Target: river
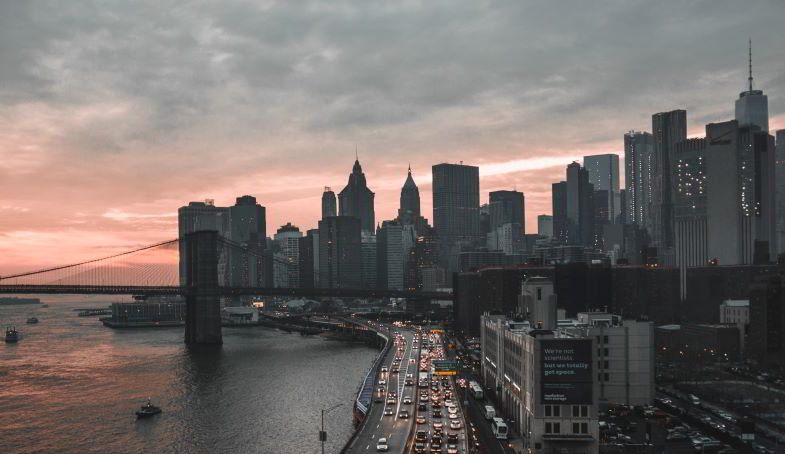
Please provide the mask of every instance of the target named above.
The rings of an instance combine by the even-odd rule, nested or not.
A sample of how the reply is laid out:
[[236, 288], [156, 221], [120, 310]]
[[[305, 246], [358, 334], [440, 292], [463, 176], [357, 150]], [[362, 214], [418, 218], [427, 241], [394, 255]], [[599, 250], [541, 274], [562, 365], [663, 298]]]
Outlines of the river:
[[[0, 452], [54, 452], [311, 453], [321, 452], [318, 437], [321, 408], [343, 404], [324, 419], [328, 437], [325, 452], [337, 453], [352, 434], [352, 404], [357, 388], [376, 355], [376, 350], [362, 345], [290, 334], [267, 328], [224, 328], [224, 346], [189, 348], [183, 344], [183, 329], [112, 330], [103, 326], [95, 317], [77, 317], [74, 307], [105, 307], [111, 298], [41, 297], [50, 306], [0, 306], [0, 325], [15, 324], [24, 336], [18, 344], [0, 344]], [[136, 422], [134, 412], [148, 397], [163, 408], [163, 414]], [[39, 325], [25, 325], [26, 318], [34, 315], [40, 319]]]

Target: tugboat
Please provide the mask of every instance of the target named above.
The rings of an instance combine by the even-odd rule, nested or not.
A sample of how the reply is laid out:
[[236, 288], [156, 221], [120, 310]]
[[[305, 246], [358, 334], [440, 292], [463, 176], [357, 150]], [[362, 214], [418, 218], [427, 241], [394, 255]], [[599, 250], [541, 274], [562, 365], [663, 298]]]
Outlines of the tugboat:
[[147, 418], [153, 416], [162, 412], [161, 408], [156, 406], [152, 404], [150, 399], [148, 399], [147, 403], [141, 407], [140, 411], [136, 411], [137, 419]]
[[21, 335], [15, 328], [16, 327], [8, 327], [6, 330], [5, 338], [5, 342], [8, 343], [15, 343], [20, 339]]
[[36, 324], [40, 321], [35, 317], [31, 317], [27, 319], [27, 324]]

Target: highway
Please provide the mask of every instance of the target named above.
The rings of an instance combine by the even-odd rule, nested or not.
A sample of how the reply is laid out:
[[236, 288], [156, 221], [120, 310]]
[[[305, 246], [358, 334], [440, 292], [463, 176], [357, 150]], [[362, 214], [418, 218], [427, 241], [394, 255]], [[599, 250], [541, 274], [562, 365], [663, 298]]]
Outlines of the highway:
[[[410, 441], [410, 447], [407, 452], [467, 453], [467, 445], [465, 419], [456, 387], [454, 377], [436, 377], [431, 374], [430, 361], [434, 359], [445, 359], [443, 337], [437, 334], [423, 334], [420, 345], [423, 339], [427, 339], [431, 346], [430, 350], [422, 347], [417, 371], [414, 375], [415, 380], [420, 372], [427, 372], [428, 376], [427, 386], [419, 386], [416, 379], [417, 388], [417, 404], [415, 435]], [[450, 412], [446, 404], [449, 392], [449, 401], [455, 404], [456, 410], [454, 419], [449, 417]], [[457, 437], [452, 441], [447, 437], [453, 433]], [[434, 442], [441, 446], [439, 450], [434, 450]], [[455, 451], [447, 450], [450, 445], [456, 447]], [[453, 422], [457, 424], [456, 428], [450, 427]], [[442, 436], [433, 437], [440, 432]]]
[[[373, 401], [365, 422], [346, 452], [353, 453], [370, 453], [374, 452], [409, 453], [423, 452], [434, 453], [448, 453], [448, 444], [456, 448], [454, 452], [463, 454], [468, 452], [464, 413], [457, 395], [454, 377], [436, 377], [431, 381], [430, 360], [445, 357], [442, 336], [425, 334], [421, 335], [420, 342], [414, 343], [415, 333], [407, 328], [389, 327], [390, 333], [399, 332], [401, 336], [394, 336], [395, 343], [382, 361], [374, 392]], [[456, 404], [456, 417], [450, 419], [448, 408], [445, 404], [449, 390], [451, 401]], [[439, 424], [441, 424], [441, 449], [433, 450], [434, 442], [439, 442], [439, 437], [433, 438]], [[419, 375], [422, 371], [428, 375], [427, 386], [418, 387]], [[416, 431], [425, 431], [425, 442], [415, 440]], [[381, 438], [386, 439], [387, 451], [377, 449]], [[422, 339], [426, 339], [431, 347], [421, 349]], [[452, 421], [459, 422], [456, 429], [449, 428]], [[434, 417], [435, 409], [441, 413], [441, 417]], [[453, 442], [448, 439], [448, 434], [454, 434]], [[406, 386], [407, 376], [411, 381], [411, 385]], [[418, 416], [422, 417], [419, 424], [415, 424]], [[402, 412], [408, 413], [408, 417], [402, 417]]]
[[[403, 453], [414, 422], [413, 412], [414, 404], [403, 404], [404, 397], [409, 395], [414, 403], [415, 386], [405, 386], [406, 373], [416, 375], [418, 351], [412, 348], [412, 342], [414, 335], [411, 331], [400, 329], [401, 339], [394, 345], [382, 362], [382, 370], [387, 370], [378, 374], [376, 387], [374, 391], [374, 401], [367, 416], [364, 424], [348, 452], [357, 453], [377, 452], [377, 445], [380, 438], [386, 438], [389, 452], [394, 453]], [[393, 369], [396, 358], [400, 358], [399, 372], [395, 373]], [[409, 418], [401, 418], [401, 411], [409, 412]], [[415, 364], [410, 364], [410, 359], [415, 359]]]

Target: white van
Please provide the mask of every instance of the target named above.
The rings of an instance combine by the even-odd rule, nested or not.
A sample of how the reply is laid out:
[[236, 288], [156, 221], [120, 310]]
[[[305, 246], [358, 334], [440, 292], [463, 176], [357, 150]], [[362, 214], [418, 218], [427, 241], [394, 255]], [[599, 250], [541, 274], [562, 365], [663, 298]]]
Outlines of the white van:
[[496, 415], [494, 407], [490, 405], [486, 405], [485, 407], [484, 405], [484, 415], [485, 419], [489, 420], [493, 420], [493, 419]]

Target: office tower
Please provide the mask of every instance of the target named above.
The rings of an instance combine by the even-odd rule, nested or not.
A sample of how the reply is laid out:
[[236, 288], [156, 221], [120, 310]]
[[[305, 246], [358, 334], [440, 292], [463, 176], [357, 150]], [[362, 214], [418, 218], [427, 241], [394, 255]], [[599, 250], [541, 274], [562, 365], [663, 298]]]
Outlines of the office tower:
[[251, 196], [245, 195], [236, 199], [236, 204], [230, 208], [231, 228], [231, 240], [242, 243], [250, 241], [254, 238], [258, 239], [262, 239], [266, 238], [266, 215], [265, 208], [257, 203], [255, 198]]
[[378, 288], [384, 290], [402, 290], [404, 285], [404, 262], [403, 229], [402, 225], [396, 221], [384, 221], [381, 226], [377, 231], [378, 268], [377, 283]]
[[362, 263], [361, 286], [366, 289], [377, 289], [378, 258], [378, 254], [377, 235], [371, 232], [361, 231], [361, 255]]
[[427, 226], [427, 219], [421, 216], [420, 205], [420, 199], [419, 190], [412, 177], [411, 167], [409, 167], [406, 180], [401, 190], [400, 199], [400, 203], [397, 220], [403, 225], [413, 225], [418, 233], [423, 233]]
[[608, 207], [606, 215], [608, 223], [614, 223], [619, 215], [620, 209], [619, 190], [620, 192], [619, 179], [619, 156], [615, 154], [603, 154], [599, 155], [584, 156], [583, 161], [583, 165], [589, 173], [589, 181], [594, 187], [594, 191], [606, 191], [604, 195], [608, 198], [607, 202], [599, 203]]
[[775, 170], [776, 192], [776, 201], [777, 233], [778, 253], [785, 253], [785, 129], [776, 131], [776, 159]]
[[442, 256], [441, 262], [443, 267], [449, 271], [454, 271], [458, 269], [457, 256], [461, 249], [465, 248], [478, 240], [480, 235], [479, 218], [479, 167], [460, 164], [450, 164], [445, 163], [432, 166], [433, 180], [433, 214], [434, 228], [441, 244]]
[[627, 223], [634, 224], [644, 228], [648, 226], [650, 213], [652, 184], [652, 170], [651, 163], [653, 158], [654, 146], [653, 136], [647, 132], [630, 131], [624, 135], [625, 160], [626, 214]]
[[298, 253], [299, 259], [298, 263], [299, 279], [299, 284], [300, 288], [309, 289], [319, 288], [315, 277], [318, 273], [318, 229], [311, 229], [306, 232], [306, 235], [298, 239]]
[[625, 189], [621, 189], [619, 193], [620, 208], [620, 212], [615, 222], [623, 225], [628, 224], [627, 205], [627, 193]]
[[[683, 141], [675, 145], [674, 188], [674, 243], [676, 264], [679, 268], [681, 293], [682, 298], [686, 298], [686, 271], [688, 267], [702, 266], [708, 264], [708, 231], [709, 227], [707, 213], [707, 142], [705, 138], [696, 138]], [[723, 228], [720, 226], [711, 226], [711, 228]]]
[[361, 220], [361, 229], [369, 232], [373, 232], [375, 228], [374, 201], [375, 194], [367, 187], [366, 179], [358, 159], [355, 162], [347, 184], [338, 196], [339, 202], [339, 216], [352, 216]]
[[288, 223], [279, 228], [274, 236], [274, 240], [278, 243], [280, 253], [285, 262], [286, 268], [286, 274], [284, 278], [285, 284], [283, 287], [292, 288], [296, 288], [300, 287], [299, 263], [300, 259], [300, 241], [302, 234], [297, 226]]
[[321, 218], [332, 217], [337, 216], [337, 205], [335, 193], [331, 189], [330, 187], [325, 187], [322, 197], [322, 211]]
[[489, 192], [490, 228], [497, 228], [505, 224], [517, 224], [521, 226], [521, 235], [525, 234], [525, 198], [522, 192], [506, 190]]
[[604, 250], [604, 243], [603, 234], [605, 226], [610, 225], [609, 212], [613, 209], [610, 205], [612, 202], [612, 198], [607, 190], [595, 190], [593, 194], [593, 205], [594, 211], [593, 220], [594, 224], [593, 229], [593, 248]]
[[319, 284], [321, 288], [343, 288], [354, 289], [361, 288], [362, 263], [361, 240], [361, 222], [359, 218], [348, 216], [327, 217], [319, 221]]
[[763, 94], [763, 90], [753, 90], [752, 59], [751, 41], [750, 40], [749, 55], [749, 63], [748, 90], [741, 92], [735, 103], [735, 117], [738, 122], [740, 127], [751, 126], [758, 126], [763, 132], [769, 132], [768, 109], [768, 105], [767, 96]]
[[667, 250], [673, 246], [673, 221], [672, 217], [673, 209], [673, 184], [672, 179], [675, 148], [675, 144], [686, 139], [687, 129], [686, 110], [675, 110], [674, 111], [658, 113], [652, 116], [653, 153], [650, 165], [652, 178], [651, 207], [648, 229], [654, 245], [662, 251]]
[[736, 120], [706, 125], [707, 154], [707, 181], [708, 201], [707, 214], [709, 245], [709, 258], [718, 260], [720, 264], [754, 264], [756, 247], [767, 246], [758, 250], [758, 260], [767, 262], [776, 256], [776, 231], [774, 171], [775, 167], [774, 138], [756, 126], [740, 127]]
[[590, 247], [594, 247], [595, 243], [594, 232], [594, 191], [593, 186], [589, 181], [589, 172], [575, 161], [567, 166], [566, 208], [568, 223], [568, 243]]
[[554, 227], [553, 216], [545, 215], [538, 215], [538, 235], [544, 237], [549, 238], [553, 236], [554, 231]]
[[561, 182], [552, 184], [552, 202], [553, 224], [553, 236], [559, 244], [566, 244], [570, 235], [569, 222], [567, 216], [567, 183], [563, 181]]
[[[217, 231], [222, 238], [229, 238], [231, 232], [230, 209], [226, 207], [215, 207], [213, 200], [207, 200], [203, 202], [190, 202], [187, 206], [179, 207], [178, 212], [179, 256], [180, 257], [179, 268], [180, 281], [181, 285], [186, 285], [187, 279], [187, 248], [184, 239], [186, 234], [204, 230]], [[224, 256], [219, 261], [219, 272], [225, 280], [229, 269]]]

